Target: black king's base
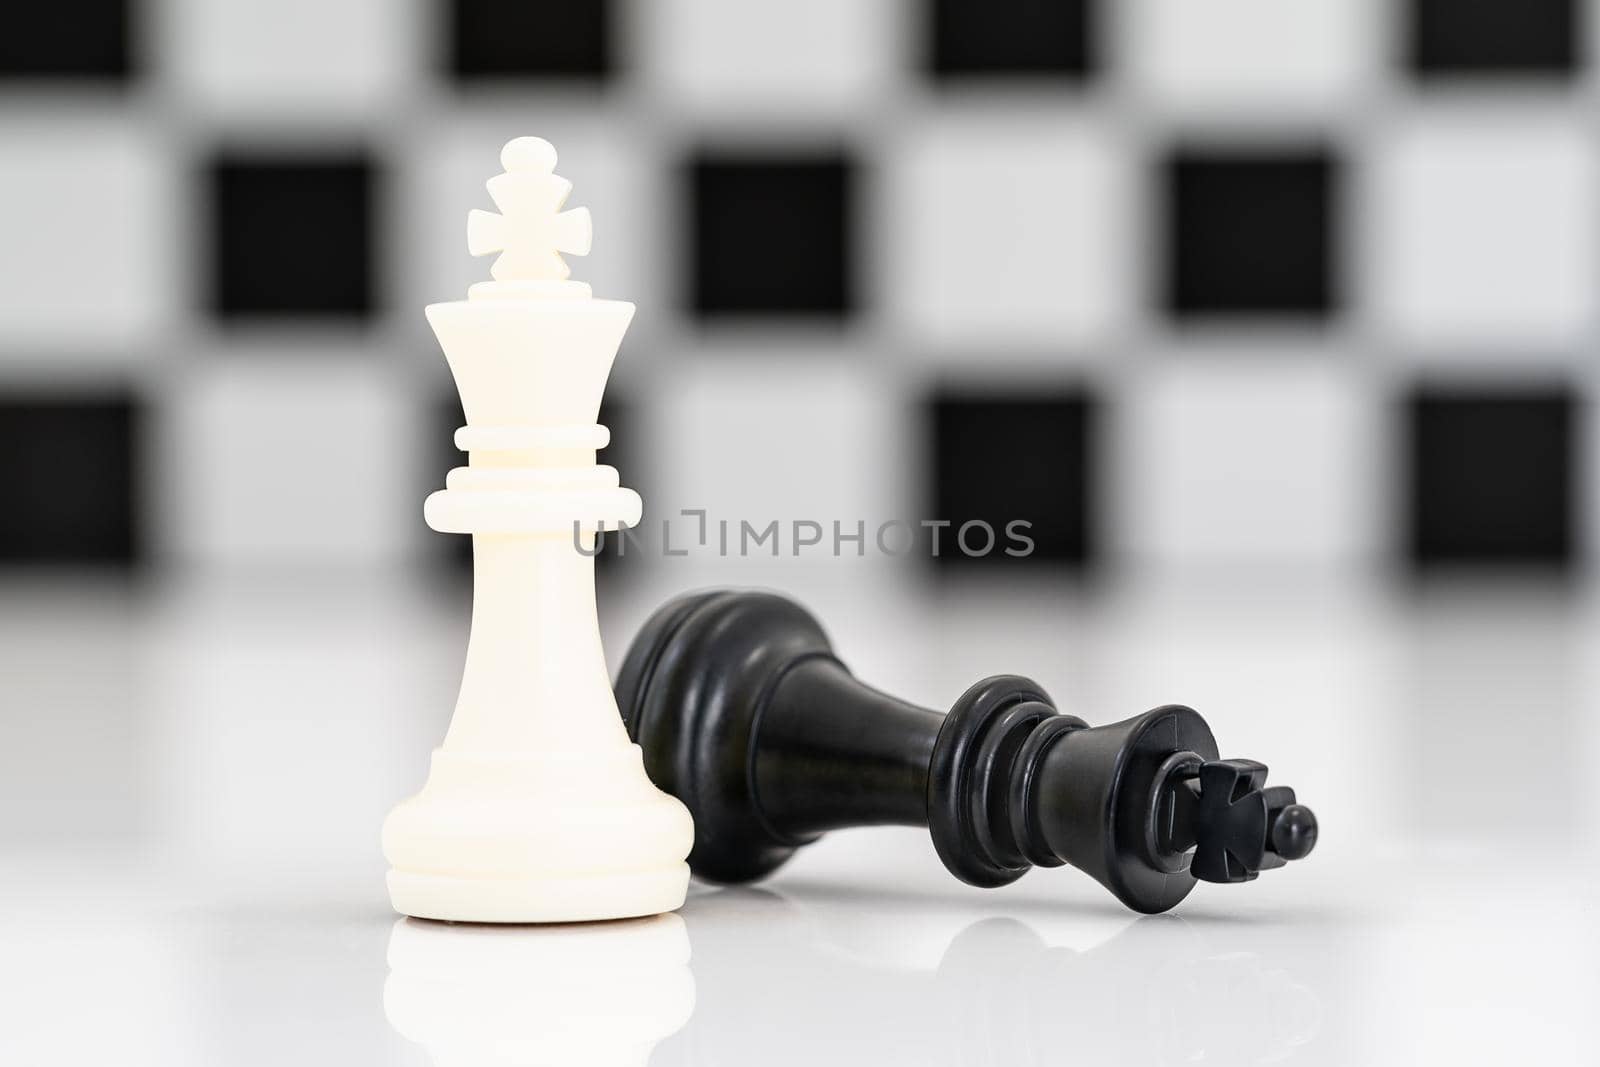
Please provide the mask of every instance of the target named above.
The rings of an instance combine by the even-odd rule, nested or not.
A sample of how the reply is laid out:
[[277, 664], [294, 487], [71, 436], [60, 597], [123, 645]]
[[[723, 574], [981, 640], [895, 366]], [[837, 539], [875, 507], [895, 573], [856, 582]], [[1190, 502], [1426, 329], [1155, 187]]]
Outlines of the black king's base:
[[793, 601], [765, 592], [721, 591], [687, 595], [661, 607], [634, 639], [614, 689], [652, 781], [688, 805], [697, 829], [689, 862], [696, 875], [718, 882], [743, 882], [763, 877], [827, 830], [859, 825], [926, 825], [943, 863], [960, 879], [978, 886], [1005, 885], [1035, 866], [1073, 865], [1096, 878], [1130, 908], [1147, 913], [1166, 911], [1184, 898], [1197, 881], [1238, 882], [1308, 854], [1316, 841], [1317, 821], [1287, 787], [1264, 788], [1267, 767], [1249, 760], [1222, 760], [1205, 719], [1187, 707], [1171, 705], [1101, 728], [1057, 711], [1037, 684], [1017, 676], [990, 677], [969, 688], [946, 715], [909, 704], [862, 684], [839, 662], [817, 621]]

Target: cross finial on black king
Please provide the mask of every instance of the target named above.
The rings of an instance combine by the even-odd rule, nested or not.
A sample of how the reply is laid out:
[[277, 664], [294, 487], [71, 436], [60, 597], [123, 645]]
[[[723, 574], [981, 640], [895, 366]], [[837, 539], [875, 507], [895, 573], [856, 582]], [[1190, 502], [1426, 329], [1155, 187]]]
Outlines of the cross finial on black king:
[[946, 714], [911, 705], [862, 684], [839, 662], [818, 622], [796, 603], [769, 592], [722, 591], [687, 595], [658, 609], [631, 645], [615, 688], [621, 711], [654, 783], [686, 803], [696, 823], [691, 869], [713, 881], [740, 882], [762, 877], [828, 829], [877, 824], [926, 825], [944, 865], [964, 881], [984, 887], [1009, 883], [1034, 866], [1074, 865], [1097, 879], [1129, 907], [1142, 912], [1164, 912], [1184, 898], [1197, 881], [1238, 882], [1308, 854], [1316, 841], [1317, 821], [1287, 787], [1265, 787], [1267, 767], [1249, 760], [1221, 760], [1210, 728], [1195, 710], [1173, 704], [1100, 728], [1058, 711], [1037, 684], [1017, 676], [993, 676], [970, 687]]

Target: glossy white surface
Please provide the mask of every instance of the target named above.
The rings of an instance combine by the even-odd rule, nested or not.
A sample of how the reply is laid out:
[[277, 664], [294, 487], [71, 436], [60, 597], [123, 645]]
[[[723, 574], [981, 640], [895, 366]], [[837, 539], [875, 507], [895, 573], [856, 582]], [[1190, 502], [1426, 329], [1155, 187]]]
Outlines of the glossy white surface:
[[[927, 704], [947, 704], [970, 680], [1002, 669], [1035, 675], [1065, 708], [1102, 723], [1171, 699], [1194, 704], [1211, 720], [1227, 754], [1260, 758], [1320, 814], [1324, 837], [1312, 858], [1242, 887], [1202, 886], [1172, 915], [1136, 920], [1081, 874], [1038, 870], [1006, 890], [972, 890], [947, 877], [920, 830], [857, 831], [824, 839], [759, 888], [693, 887], [680, 923], [496, 931], [398, 921], [387, 906], [376, 832], [386, 809], [419, 780], [458, 683], [467, 607], [465, 588], [420, 588], [403, 578], [163, 585], [136, 592], [90, 583], [0, 586], [0, 975], [6, 1007], [0, 1053], [13, 1062], [200, 1064], [648, 1063], [662, 1065], [861, 1063], [1594, 1063], [1600, 988], [1596, 831], [1600, 823], [1597, 616], [1588, 598], [1489, 589], [1404, 598], [1348, 583], [1326, 588], [1068, 592], [953, 588], [938, 600], [897, 592], [918, 586], [846, 568], [720, 574], [804, 592], [858, 676]], [[614, 662], [650, 608], [698, 577], [669, 571], [602, 599], [607, 648]]]

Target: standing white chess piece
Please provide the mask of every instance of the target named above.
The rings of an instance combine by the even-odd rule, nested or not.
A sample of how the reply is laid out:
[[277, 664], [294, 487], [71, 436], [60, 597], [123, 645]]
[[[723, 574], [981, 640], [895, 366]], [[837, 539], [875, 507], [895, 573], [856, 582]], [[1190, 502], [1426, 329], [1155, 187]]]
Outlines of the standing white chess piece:
[[649, 783], [638, 747], [629, 742], [609, 683], [597, 621], [591, 553], [595, 531], [637, 523], [641, 499], [594, 457], [610, 435], [596, 420], [611, 364], [635, 309], [630, 302], [593, 299], [588, 285], [570, 280], [561, 253], [587, 254], [591, 233], [587, 209], [561, 210], [572, 184], [554, 174], [555, 150], [541, 138], [523, 137], [506, 144], [488, 190], [502, 214], [470, 213], [467, 244], [474, 255], [500, 251], [488, 281], [470, 287], [467, 300], [431, 305], [425, 311], [449, 362], [467, 417], [454, 442], [470, 456], [425, 503], [425, 520], [437, 531], [473, 534], [475, 579], [471, 633], [458, 703], [423, 790], [391, 811], [382, 831], [395, 910], [415, 917], [482, 922], [558, 922], [639, 916], [675, 910], [685, 898], [693, 829], [687, 809]]

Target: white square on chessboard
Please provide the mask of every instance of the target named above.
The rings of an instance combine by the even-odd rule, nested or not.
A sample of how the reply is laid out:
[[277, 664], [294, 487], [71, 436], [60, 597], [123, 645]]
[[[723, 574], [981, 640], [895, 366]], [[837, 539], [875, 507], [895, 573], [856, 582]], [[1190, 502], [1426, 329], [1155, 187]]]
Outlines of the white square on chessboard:
[[1167, 107], [1185, 111], [1217, 107], [1280, 113], [1287, 107], [1324, 107], [1348, 100], [1378, 75], [1389, 53], [1385, 32], [1392, 21], [1374, 0], [1131, 0], [1113, 15], [1132, 81], [1140, 91]]
[[1113, 429], [1118, 442], [1114, 496], [1118, 544], [1140, 563], [1176, 569], [1221, 565], [1315, 567], [1367, 562], [1376, 550], [1386, 490], [1378, 444], [1383, 405], [1346, 365], [1301, 352], [1262, 352], [1257, 359], [1182, 352], [1142, 370], [1130, 382]]
[[[675, 388], [660, 395], [654, 422], [658, 428], [655, 492], [645, 503], [646, 533], [658, 539], [661, 519], [672, 519], [675, 548], [681, 533], [698, 533], [696, 521], [677, 517], [681, 509], [705, 509], [711, 529], [709, 549], [694, 549], [694, 556], [718, 558], [716, 523], [726, 518], [735, 536], [743, 520], [759, 531], [777, 519], [781, 538], [778, 563], [793, 560], [791, 530], [795, 519], [821, 523], [829, 544], [809, 549], [797, 559], [815, 563], [832, 545], [832, 523], [839, 521], [842, 533], [854, 533], [858, 520], [866, 523], [865, 555], [872, 555], [873, 530], [884, 521], [908, 517], [916, 485], [907, 484], [902, 456], [902, 410], [895, 390], [876, 377], [869, 360], [817, 351], [773, 351], [754, 361], [725, 354], [675, 360], [670, 372]], [[841, 561], [854, 562], [855, 545], [847, 543]], [[757, 552], [750, 565], [763, 565]]]
[[405, 380], [396, 377], [390, 364], [354, 358], [339, 352], [277, 351], [212, 355], [184, 376], [165, 397], [159, 442], [161, 545], [164, 552], [201, 567], [228, 568], [293, 564], [373, 567], [399, 562], [418, 546], [421, 534], [418, 470], [438, 444], [422, 439]]
[[674, 106], [705, 115], [757, 111], [767, 116], [773, 110], [796, 113], [853, 111], [889, 86], [900, 67], [899, 50], [903, 20], [899, 0], [779, 0], [753, 4], [746, 0], [654, 0], [637, 6], [647, 47], [642, 57], [646, 81]]
[[158, 21], [164, 64], [187, 106], [206, 112], [283, 115], [303, 122], [335, 114], [365, 114], [392, 108], [425, 67], [418, 45], [424, 7], [415, 0], [168, 0], [166, 16]]
[[516, 136], [533, 135], [550, 141], [558, 153], [556, 173], [574, 183], [566, 207], [589, 207], [593, 220], [593, 245], [589, 255], [564, 257], [574, 280], [591, 284], [595, 297], [636, 302], [641, 320], [662, 313], [657, 280], [673, 266], [656, 262], [666, 221], [657, 205], [656, 160], [646, 157], [627, 129], [603, 112], [578, 108], [498, 110], [491, 104], [406, 146], [401, 175], [404, 225], [390, 235], [402, 284], [401, 311], [420, 323], [425, 304], [465, 299], [469, 286], [489, 279], [494, 255], [474, 257], [467, 251], [466, 222], [470, 209], [497, 210], [484, 184], [502, 170], [498, 156], [504, 144]]
[[0, 260], [0, 343], [22, 342], [36, 350], [99, 362], [154, 354], [145, 348], [178, 306], [178, 254], [183, 238], [174, 216], [179, 193], [165, 149], [151, 133], [113, 111], [98, 119], [51, 113], [28, 114], [18, 106], [0, 124], [0, 230], [6, 249]]
[[1059, 360], [1062, 345], [1086, 345], [1105, 338], [1126, 320], [1137, 292], [1134, 228], [1137, 194], [1131, 165], [1115, 136], [1066, 112], [1047, 108], [1041, 114], [985, 111], [948, 113], [915, 125], [888, 146], [880, 207], [885, 217], [872, 228], [883, 250], [875, 260], [882, 272], [878, 282], [896, 328], [914, 343], [950, 350], [1003, 344]]
[[1427, 108], [1375, 136], [1370, 145], [1370, 175], [1357, 243], [1369, 256], [1359, 272], [1376, 325], [1396, 341], [1418, 345], [1527, 346], [1572, 344], [1595, 326], [1600, 273], [1597, 269], [1597, 179], [1595, 148], [1586, 119], [1569, 121], [1519, 111], [1453, 112]]

